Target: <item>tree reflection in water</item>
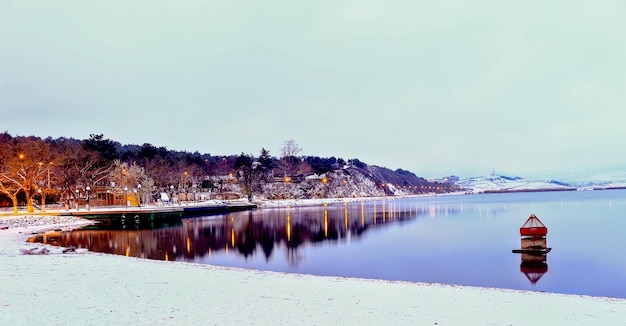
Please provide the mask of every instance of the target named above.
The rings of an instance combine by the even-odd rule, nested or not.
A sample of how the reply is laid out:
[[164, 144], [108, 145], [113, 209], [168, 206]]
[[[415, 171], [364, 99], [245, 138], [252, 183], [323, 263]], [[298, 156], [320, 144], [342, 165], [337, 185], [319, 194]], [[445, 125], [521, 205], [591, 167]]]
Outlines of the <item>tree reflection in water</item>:
[[358, 202], [325, 206], [261, 209], [219, 215], [185, 218], [176, 225], [160, 225], [134, 229], [122, 225], [92, 226], [73, 231], [49, 232], [32, 237], [29, 241], [46, 243], [66, 247], [87, 248], [91, 251], [159, 260], [178, 260], [189, 261], [223, 252], [230, 254], [235, 253], [243, 256], [247, 259], [260, 253], [268, 260], [279, 245], [286, 248], [290, 264], [298, 264], [299, 260], [298, 249], [305, 245], [325, 242], [338, 244], [347, 239], [362, 237], [370, 228], [381, 228], [387, 225], [406, 222], [421, 216], [433, 216], [433, 206], [417, 207], [417, 203], [412, 201], [404, 202], [393, 200], [375, 202]]

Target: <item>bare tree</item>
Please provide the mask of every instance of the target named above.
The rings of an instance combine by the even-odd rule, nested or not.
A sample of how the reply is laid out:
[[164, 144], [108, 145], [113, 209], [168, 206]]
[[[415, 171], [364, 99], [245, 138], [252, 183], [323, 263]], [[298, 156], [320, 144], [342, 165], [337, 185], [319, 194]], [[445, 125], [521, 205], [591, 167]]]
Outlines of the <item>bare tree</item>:
[[83, 141], [81, 150], [78, 151], [78, 159], [75, 163], [75, 168], [78, 173], [78, 181], [85, 187], [94, 185], [106, 181], [110, 172], [113, 168], [113, 162], [117, 157], [117, 153], [114, 145], [112, 141], [104, 139], [102, 135], [96, 135], [92, 134], [89, 139]]
[[113, 191], [119, 195], [123, 195], [127, 197], [129, 193], [135, 194], [138, 204], [140, 197], [144, 202], [147, 195], [151, 197], [156, 190], [154, 186], [154, 182], [146, 173], [144, 168], [139, 166], [135, 163], [131, 164], [117, 160], [115, 160], [112, 168], [108, 176], [109, 180], [115, 184]]
[[0, 155], [0, 191], [8, 196], [13, 202], [13, 210], [17, 214], [17, 196], [20, 191], [24, 191], [28, 212], [33, 212], [32, 195], [39, 190], [40, 181], [45, 174], [46, 170], [42, 161], [50, 161], [50, 153], [48, 144], [35, 137], [17, 137], [13, 138], [3, 135], [2, 139]]
[[300, 148], [294, 140], [288, 140], [284, 142], [284, 147], [280, 149], [283, 157], [293, 157], [297, 156], [301, 151], [302, 153], [302, 148]]
[[280, 160], [280, 167], [282, 168], [285, 178], [292, 176], [296, 174], [298, 169], [298, 166], [301, 161], [297, 156], [298, 154], [302, 152], [302, 148], [300, 148], [294, 140], [288, 140], [284, 142], [284, 146], [281, 148], [281, 152], [282, 156]]
[[52, 142], [52, 150], [57, 154], [57, 160], [53, 165], [56, 184], [60, 191], [61, 199], [65, 201], [66, 205], [66, 209], [70, 207], [70, 201], [74, 195], [73, 191], [77, 186], [79, 178], [78, 170], [76, 167], [84, 155], [81, 154], [84, 150], [79, 140], [71, 139], [59, 139]]

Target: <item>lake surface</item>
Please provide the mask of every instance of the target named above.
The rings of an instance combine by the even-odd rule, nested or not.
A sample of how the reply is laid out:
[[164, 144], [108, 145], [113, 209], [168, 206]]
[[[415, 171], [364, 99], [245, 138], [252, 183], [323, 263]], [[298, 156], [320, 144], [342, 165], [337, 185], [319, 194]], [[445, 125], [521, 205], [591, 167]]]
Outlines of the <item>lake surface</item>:
[[[116, 229], [109, 227], [91, 228], [46, 235], [45, 242], [67, 246], [86, 247], [93, 251], [163, 260], [172, 260], [293, 273], [456, 284], [626, 298], [626, 190], [605, 190], [444, 196], [378, 200], [325, 206], [260, 209], [227, 214], [183, 219], [181, 223], [148, 230]], [[547, 246], [553, 250], [544, 257], [525, 257], [511, 252], [521, 247], [519, 229], [530, 215], [534, 214], [548, 227]]]

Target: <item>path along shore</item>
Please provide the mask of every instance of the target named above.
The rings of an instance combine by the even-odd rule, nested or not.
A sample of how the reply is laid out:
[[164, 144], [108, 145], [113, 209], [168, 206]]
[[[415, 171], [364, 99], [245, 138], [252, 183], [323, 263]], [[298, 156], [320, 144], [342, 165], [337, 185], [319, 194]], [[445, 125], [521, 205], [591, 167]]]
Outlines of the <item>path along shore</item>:
[[[626, 325], [626, 299], [611, 298], [435, 284], [289, 274], [178, 262], [166, 262], [88, 252], [63, 253], [63, 249], [24, 242], [32, 233], [52, 229], [68, 229], [78, 227], [88, 222], [74, 217], [48, 216], [28, 216], [9, 217], [0, 215], [0, 224], [9, 227], [0, 231], [0, 325], [46, 324], [51, 325], [169, 325], [192, 324], [233, 325], [237, 324], [258, 325], [508, 325]], [[37, 254], [45, 248], [46, 255], [23, 254], [26, 250]]]

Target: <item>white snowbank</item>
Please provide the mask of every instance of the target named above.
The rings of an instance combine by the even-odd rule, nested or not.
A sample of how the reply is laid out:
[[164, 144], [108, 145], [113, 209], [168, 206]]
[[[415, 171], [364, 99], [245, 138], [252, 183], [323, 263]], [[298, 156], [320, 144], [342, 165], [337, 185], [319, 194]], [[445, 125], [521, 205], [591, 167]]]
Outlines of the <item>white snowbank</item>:
[[[0, 325], [48, 324], [80, 325], [91, 324], [115, 325], [124, 324], [142, 325], [199, 324], [229, 325], [233, 324], [288, 325], [338, 324], [345, 325], [530, 325], [623, 325], [626, 314], [626, 300], [607, 298], [433, 284], [288, 274], [185, 263], [156, 261], [95, 253], [63, 253], [61, 248], [48, 247], [49, 255], [23, 255], [21, 249], [43, 248], [41, 244], [31, 244], [23, 242], [32, 232], [40, 230], [42, 225], [0, 230]], [[47, 228], [62, 228], [56, 224]]]

